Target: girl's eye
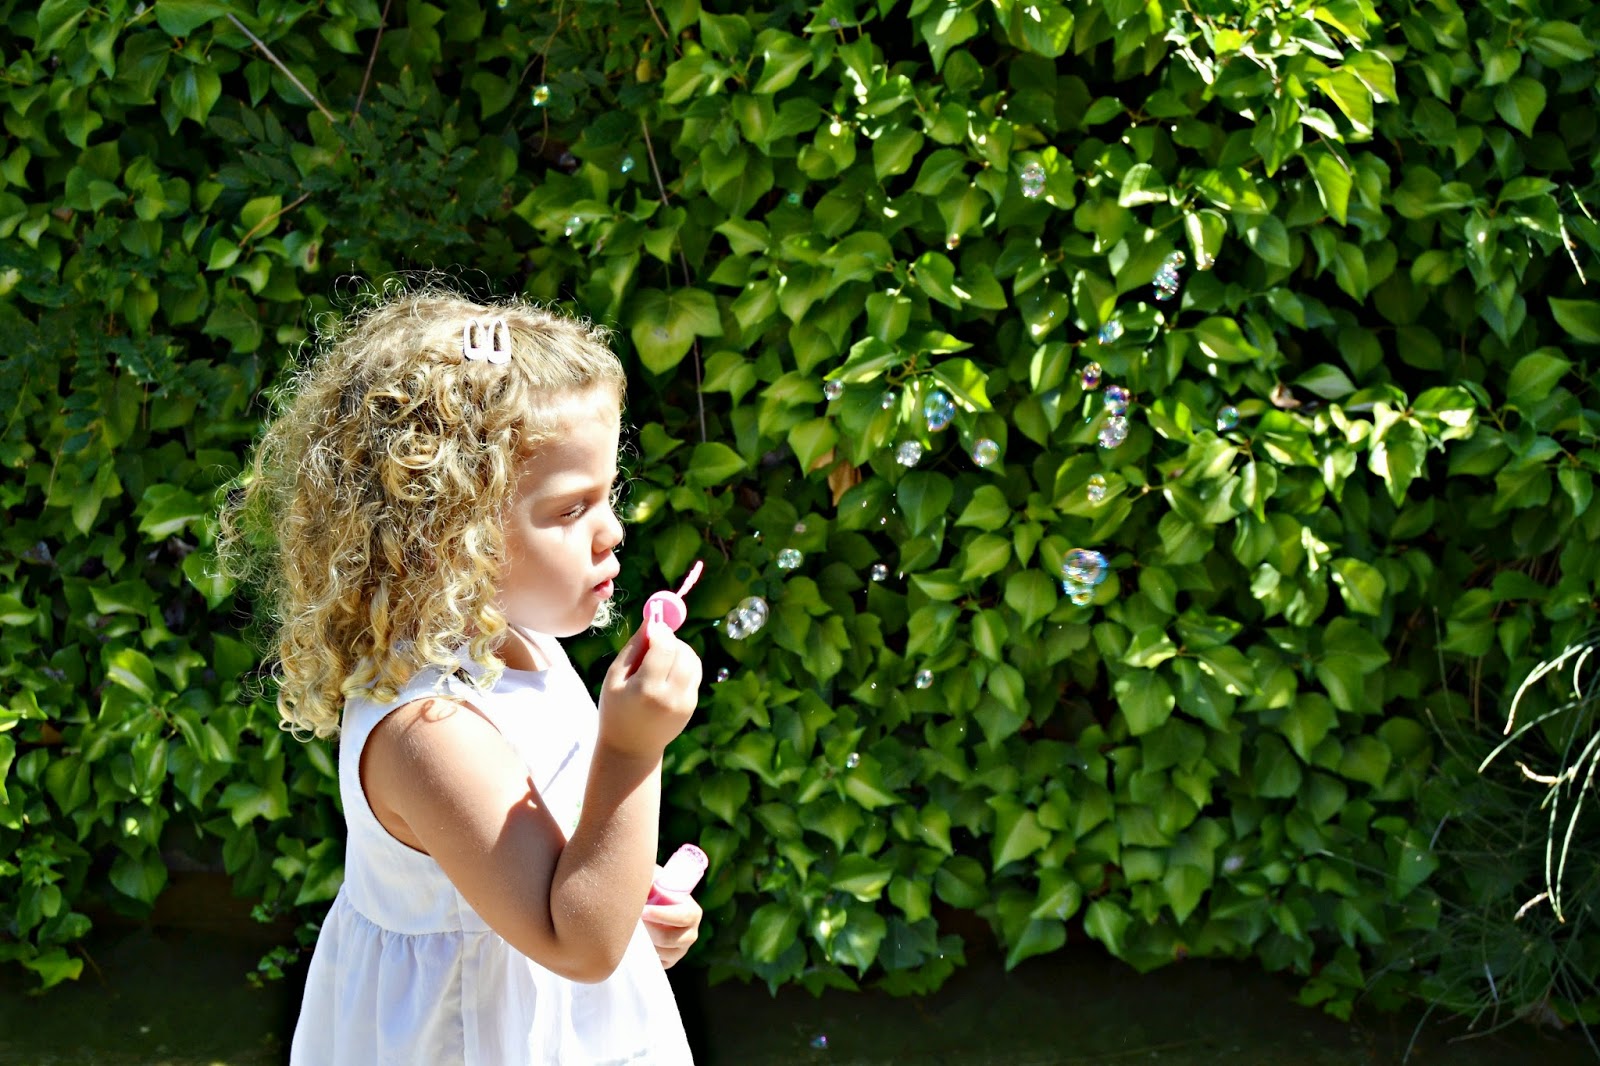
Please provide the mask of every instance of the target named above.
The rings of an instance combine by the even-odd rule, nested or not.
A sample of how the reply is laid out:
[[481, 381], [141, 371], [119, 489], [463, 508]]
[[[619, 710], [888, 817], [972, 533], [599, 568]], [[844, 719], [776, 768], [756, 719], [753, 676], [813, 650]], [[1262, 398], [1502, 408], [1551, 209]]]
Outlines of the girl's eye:
[[581, 517], [588, 509], [589, 505], [586, 503], [581, 503], [567, 512], [563, 517], [572, 518]]

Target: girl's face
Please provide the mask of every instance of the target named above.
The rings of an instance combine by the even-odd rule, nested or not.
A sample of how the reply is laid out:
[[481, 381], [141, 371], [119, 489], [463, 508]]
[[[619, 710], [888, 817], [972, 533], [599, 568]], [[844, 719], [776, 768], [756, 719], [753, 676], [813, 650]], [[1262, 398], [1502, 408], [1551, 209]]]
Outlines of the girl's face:
[[619, 398], [605, 388], [574, 394], [561, 403], [555, 435], [519, 466], [518, 481], [504, 519], [506, 559], [497, 604], [511, 623], [558, 638], [576, 635], [592, 625], [613, 593], [613, 580], [620, 568], [613, 554], [624, 533], [611, 505], [620, 436]]

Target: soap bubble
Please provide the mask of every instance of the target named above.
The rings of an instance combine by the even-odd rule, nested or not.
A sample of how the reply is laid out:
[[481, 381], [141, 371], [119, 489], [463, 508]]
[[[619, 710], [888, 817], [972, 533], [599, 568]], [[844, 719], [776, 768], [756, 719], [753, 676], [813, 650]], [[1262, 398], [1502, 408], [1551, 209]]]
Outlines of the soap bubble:
[[501, 9], [505, 9], [508, 5], [508, 0], [497, 0], [497, 6]]
[[953, 233], [947, 236], [945, 243], [947, 250], [955, 250], [960, 246], [961, 238], [959, 234]]
[[901, 465], [908, 467], [914, 467], [919, 463], [923, 453], [923, 449], [920, 443], [915, 441], [904, 441], [897, 447], [896, 458]]
[[655, 340], [662, 341], [669, 339], [669, 334], [667, 329], [663, 326], [658, 326], [654, 328], [652, 335]]
[[914, 684], [917, 689], [925, 690], [931, 687], [934, 680], [934, 676], [932, 671], [928, 669], [921, 669], [915, 676]]
[[847, 757], [845, 761], [845, 765], [847, 769], [855, 769], [860, 763], [860, 755], [856, 752], [851, 752]]
[[728, 680], [732, 673], [728, 667], [719, 667], [714, 676], [715, 682], [719, 683]]
[[725, 618], [725, 631], [730, 639], [742, 639], [756, 633], [766, 624], [769, 613], [768, 603], [760, 597], [753, 596], [743, 599]]
[[826, 399], [830, 401], [838, 400], [842, 395], [844, 391], [844, 386], [842, 382], [837, 380], [829, 380], [824, 382], [823, 387], [823, 392]]
[[583, 221], [579, 216], [574, 215], [569, 217], [564, 224], [564, 235], [570, 237], [581, 229]]
[[1079, 606], [1086, 606], [1092, 603], [1094, 595], [1093, 588], [1068, 580], [1062, 580], [1063, 593], [1067, 595], [1073, 604]]
[[1000, 448], [996, 442], [983, 437], [974, 443], [971, 455], [974, 462], [981, 467], [988, 467], [997, 462], [1000, 456]]
[[1239, 415], [1237, 408], [1231, 405], [1226, 405], [1219, 409], [1216, 419], [1216, 427], [1218, 432], [1226, 432], [1233, 429], [1238, 425]]
[[799, 550], [792, 548], [786, 548], [779, 551], [776, 558], [777, 565], [780, 569], [791, 570], [798, 568], [803, 560], [803, 555]]
[[1117, 385], [1110, 385], [1106, 390], [1104, 397], [1106, 410], [1113, 415], [1122, 415], [1126, 413], [1129, 402], [1129, 394], [1127, 389]]
[[889, 573], [889, 569], [886, 564], [880, 562], [873, 564], [870, 570], [870, 579], [874, 582], [882, 582], [888, 579]]
[[1103, 448], [1110, 449], [1118, 447], [1125, 442], [1129, 431], [1126, 417], [1122, 415], [1110, 415], [1098, 433], [1098, 443]]
[[1083, 368], [1081, 375], [1081, 382], [1083, 389], [1091, 391], [1098, 388], [1101, 382], [1103, 370], [1098, 362], [1092, 362]]
[[626, 174], [630, 172], [635, 166], [635, 160], [631, 155], [627, 155], [622, 160], [620, 164], [620, 169], [621, 173]]
[[1087, 481], [1086, 494], [1089, 501], [1094, 504], [1099, 504], [1105, 499], [1107, 492], [1107, 482], [1104, 476], [1098, 473], [1091, 476]]
[[1177, 295], [1181, 281], [1179, 272], [1188, 260], [1182, 251], [1174, 251], [1165, 258], [1155, 274], [1152, 284], [1155, 298], [1162, 301], [1171, 300]]
[[1207, 271], [1213, 268], [1215, 261], [1214, 257], [1209, 253], [1204, 251], [1196, 252], [1196, 257], [1195, 268], [1200, 271]]
[[[811, 1039], [810, 1046], [815, 1049], [823, 1050], [827, 1049], [829, 1045], [829, 1041], [826, 1034], [820, 1034]], [[836, 22], [838, 21], [835, 19], [829, 21]]]
[[1062, 562], [1062, 570], [1064, 578], [1077, 584], [1092, 587], [1098, 585], [1104, 581], [1107, 575], [1107, 565], [1104, 556], [1099, 552], [1092, 549], [1074, 548], [1067, 553]]
[[793, 528], [796, 535], [803, 534], [807, 531], [807, 527], [805, 521], [797, 521]]
[[531, 96], [531, 102], [534, 107], [544, 107], [549, 101], [551, 94], [548, 84], [539, 84], [532, 89]]
[[786, 202], [791, 205], [797, 205], [801, 203], [801, 195], [797, 192], [789, 192], [786, 197]]
[[888, 410], [896, 404], [897, 397], [895, 392], [891, 389], [883, 392], [879, 399], [880, 408], [884, 410]]
[[941, 390], [934, 390], [924, 398], [923, 411], [929, 430], [936, 433], [946, 430], [955, 416], [955, 406], [946, 393]]
[[1046, 179], [1046, 174], [1042, 165], [1037, 162], [1029, 162], [1020, 173], [1020, 179], [1023, 195], [1031, 200], [1037, 198], [1042, 194]]
[[1124, 327], [1119, 318], [1113, 317], [1102, 325], [1097, 335], [1098, 342], [1104, 345], [1109, 345], [1120, 339], [1124, 332]]

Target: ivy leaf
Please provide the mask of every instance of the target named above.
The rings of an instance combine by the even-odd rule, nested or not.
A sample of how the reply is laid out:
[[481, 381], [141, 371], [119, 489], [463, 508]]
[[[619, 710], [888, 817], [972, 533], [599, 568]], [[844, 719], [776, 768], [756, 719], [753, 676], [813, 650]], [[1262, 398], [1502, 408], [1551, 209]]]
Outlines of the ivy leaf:
[[1533, 134], [1533, 129], [1546, 104], [1546, 91], [1542, 83], [1532, 77], [1518, 76], [1499, 88], [1493, 101], [1496, 111], [1504, 121], [1530, 138]]
[[80, 18], [90, 8], [89, 0], [43, 0], [37, 11], [34, 38], [38, 49], [46, 53], [58, 51], [71, 37], [76, 29]]
[[631, 337], [645, 366], [654, 373], [663, 374], [675, 367], [689, 351], [696, 337], [715, 337], [723, 334], [715, 299], [705, 290], [689, 288], [668, 292], [652, 289], [640, 291], [635, 297]]
[[912, 535], [919, 535], [927, 530], [945, 514], [954, 493], [954, 485], [947, 476], [929, 471], [914, 471], [904, 476], [896, 490], [896, 498]]
[[226, 16], [229, 12], [229, 5], [221, 0], [156, 0], [155, 7], [156, 19], [161, 28], [171, 36], [180, 38], [189, 36], [196, 28], [215, 19]]
[[1548, 302], [1556, 322], [1570, 335], [1581, 342], [1600, 344], [1600, 301], [1590, 300], [1562, 299], [1551, 297]]
[[727, 445], [714, 441], [706, 441], [696, 445], [688, 468], [685, 474], [685, 482], [693, 487], [701, 488], [719, 484], [741, 472], [747, 467], [744, 459]]

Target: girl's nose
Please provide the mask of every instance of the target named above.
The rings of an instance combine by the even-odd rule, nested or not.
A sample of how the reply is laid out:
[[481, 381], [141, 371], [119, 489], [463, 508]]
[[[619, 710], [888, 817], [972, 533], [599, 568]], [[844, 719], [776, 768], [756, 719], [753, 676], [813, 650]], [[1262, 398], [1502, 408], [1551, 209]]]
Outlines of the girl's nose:
[[624, 537], [624, 529], [613, 507], [607, 506], [605, 510], [605, 519], [598, 532], [596, 545], [599, 555], [611, 551], [621, 543]]

